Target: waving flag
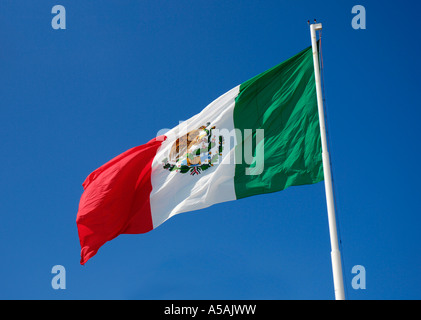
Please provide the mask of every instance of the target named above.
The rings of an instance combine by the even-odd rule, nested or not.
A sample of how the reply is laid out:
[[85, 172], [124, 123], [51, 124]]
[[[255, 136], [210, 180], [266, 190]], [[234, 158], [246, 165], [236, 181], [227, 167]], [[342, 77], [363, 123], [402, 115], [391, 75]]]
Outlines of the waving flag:
[[90, 174], [83, 183], [84, 191], [80, 200], [77, 223], [81, 247], [81, 265], [91, 258], [105, 242], [109, 241], [121, 234], [135, 234], [147, 232], [157, 227], [174, 215], [207, 207], [217, 203], [239, 199], [259, 194], [280, 191], [290, 186], [318, 183], [323, 179], [323, 170], [312, 49], [309, 47], [286, 61], [233, 88], [207, 106], [199, 113], [163, 135], [155, 138], [143, 145], [131, 149], [114, 158]]

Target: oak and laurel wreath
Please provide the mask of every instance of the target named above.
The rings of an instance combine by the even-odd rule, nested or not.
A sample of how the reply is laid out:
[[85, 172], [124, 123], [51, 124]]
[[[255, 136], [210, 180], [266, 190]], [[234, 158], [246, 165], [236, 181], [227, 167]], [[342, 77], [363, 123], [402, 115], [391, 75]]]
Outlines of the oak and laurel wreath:
[[[219, 143], [218, 152], [211, 157], [210, 150], [215, 146], [215, 142], [210, 141], [212, 134], [212, 129], [208, 130], [209, 129], [204, 129], [207, 133], [207, 137], [208, 145], [207, 150], [209, 163], [195, 166], [182, 165], [178, 166], [175, 164], [169, 164], [167, 157], [163, 161], [163, 168], [169, 170], [170, 172], [173, 171], [179, 172], [183, 174], [189, 172], [193, 175], [198, 174], [214, 166], [214, 165], [218, 160], [220, 155], [222, 157], [223, 146], [224, 140], [222, 136], [219, 136]], [[204, 149], [200, 148], [191, 154], [189, 153], [186, 154], [186, 157], [190, 158], [190, 159], [200, 155], [202, 150]]]

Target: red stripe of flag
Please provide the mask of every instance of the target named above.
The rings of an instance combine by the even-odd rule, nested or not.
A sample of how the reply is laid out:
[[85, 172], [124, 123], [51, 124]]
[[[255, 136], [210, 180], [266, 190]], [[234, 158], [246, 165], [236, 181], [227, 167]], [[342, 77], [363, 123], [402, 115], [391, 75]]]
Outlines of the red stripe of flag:
[[166, 138], [165, 136], [160, 136], [143, 145], [130, 149], [111, 160], [90, 174], [83, 183], [84, 191], [81, 197], [76, 220], [81, 247], [81, 265], [85, 264], [98, 250], [104, 243], [113, 239], [121, 234], [132, 234], [145, 233], [153, 229], [150, 202], [150, 194], [152, 190], [151, 177], [151, 165], [158, 149]]

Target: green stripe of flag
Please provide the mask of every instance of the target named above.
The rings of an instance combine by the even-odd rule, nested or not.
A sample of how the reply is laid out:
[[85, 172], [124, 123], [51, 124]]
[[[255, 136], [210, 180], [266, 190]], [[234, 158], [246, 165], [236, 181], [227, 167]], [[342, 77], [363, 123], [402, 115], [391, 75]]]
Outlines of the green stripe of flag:
[[[242, 136], [237, 136], [237, 141], [242, 141], [237, 145], [236, 156], [243, 157], [240, 165], [237, 158], [234, 179], [235, 191], [237, 199], [259, 194], [280, 191], [290, 186], [318, 183], [323, 180], [323, 173], [320, 136], [313, 62], [311, 46], [286, 61], [247, 81], [240, 86], [240, 93], [236, 99], [234, 111], [234, 126]], [[259, 133], [256, 129], [264, 129], [264, 143], [256, 144]], [[250, 144], [251, 139], [253, 162], [243, 156], [248, 153], [246, 149]], [[251, 171], [247, 174], [246, 168]]]

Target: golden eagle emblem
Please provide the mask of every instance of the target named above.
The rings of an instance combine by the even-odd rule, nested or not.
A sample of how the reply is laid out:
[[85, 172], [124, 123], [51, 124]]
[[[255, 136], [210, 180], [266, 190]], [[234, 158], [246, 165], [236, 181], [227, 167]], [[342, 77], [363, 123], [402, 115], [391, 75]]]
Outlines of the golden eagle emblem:
[[191, 131], [177, 139], [172, 146], [168, 158], [165, 158], [163, 162], [163, 168], [172, 171], [183, 173], [190, 172], [191, 175], [199, 174], [218, 163], [219, 159], [222, 155], [224, 140], [222, 136], [217, 136], [214, 132], [215, 126], [210, 127], [209, 121], [206, 126], [203, 125], [197, 129]]

